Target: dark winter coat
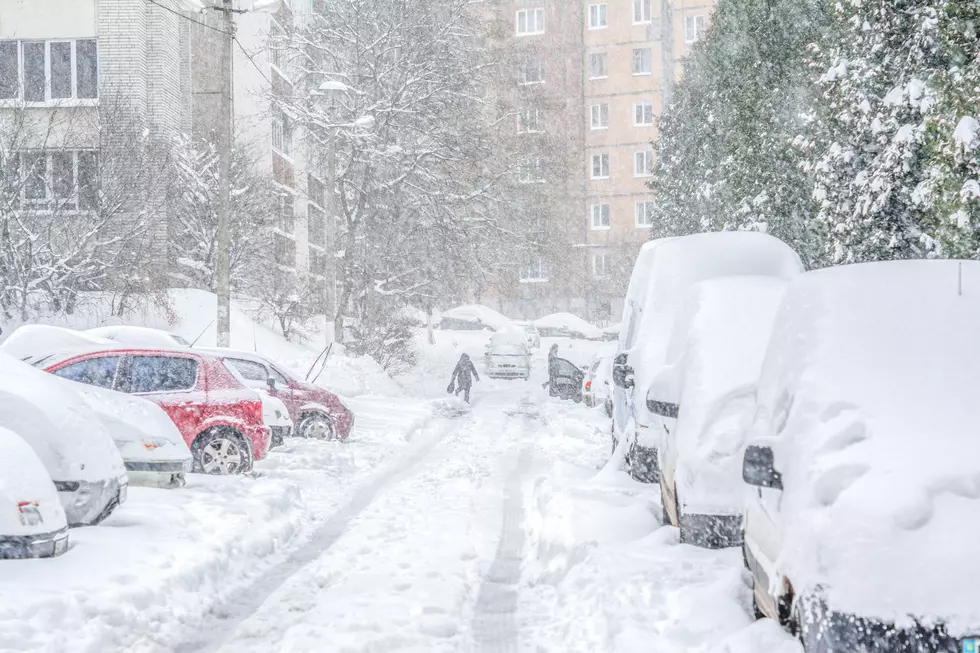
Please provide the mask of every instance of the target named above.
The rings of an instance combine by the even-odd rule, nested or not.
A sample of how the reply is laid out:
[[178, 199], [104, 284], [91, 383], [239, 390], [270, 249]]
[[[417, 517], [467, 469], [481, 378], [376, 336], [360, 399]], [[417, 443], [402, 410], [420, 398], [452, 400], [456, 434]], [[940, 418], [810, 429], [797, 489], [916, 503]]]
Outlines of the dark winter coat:
[[458, 381], [459, 387], [464, 388], [471, 387], [473, 377], [479, 382], [479, 377], [473, 364], [468, 355], [464, 354], [458, 362], [454, 370], [450, 384], [451, 386]]

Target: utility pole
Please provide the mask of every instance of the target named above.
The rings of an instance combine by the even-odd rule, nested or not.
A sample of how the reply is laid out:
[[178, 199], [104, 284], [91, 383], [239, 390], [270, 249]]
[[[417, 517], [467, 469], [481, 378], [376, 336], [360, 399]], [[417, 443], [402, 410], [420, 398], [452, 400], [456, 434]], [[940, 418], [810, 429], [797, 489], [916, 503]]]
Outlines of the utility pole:
[[232, 119], [233, 57], [232, 51], [235, 34], [235, 26], [233, 0], [222, 0], [221, 13], [223, 17], [222, 24], [222, 38], [220, 110], [218, 133], [219, 171], [219, 200], [216, 229], [215, 262], [215, 284], [217, 299], [217, 346], [222, 347], [230, 346], [230, 165], [232, 143]]

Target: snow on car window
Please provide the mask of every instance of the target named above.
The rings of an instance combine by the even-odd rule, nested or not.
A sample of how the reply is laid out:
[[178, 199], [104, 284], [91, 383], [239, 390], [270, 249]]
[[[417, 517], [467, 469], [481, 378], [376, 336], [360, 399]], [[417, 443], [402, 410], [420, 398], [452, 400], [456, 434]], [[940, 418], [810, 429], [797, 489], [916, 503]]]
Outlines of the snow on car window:
[[254, 381], [265, 382], [268, 377], [265, 367], [257, 362], [240, 359], [236, 359], [230, 358], [225, 361], [245, 379], [249, 381]]
[[131, 361], [123, 390], [130, 393], [144, 393], [178, 391], [192, 389], [196, 384], [198, 364], [196, 360], [179, 357], [155, 356], [134, 356]]
[[120, 358], [116, 356], [89, 359], [72, 364], [55, 371], [57, 376], [87, 384], [107, 388], [112, 388], [115, 380]]

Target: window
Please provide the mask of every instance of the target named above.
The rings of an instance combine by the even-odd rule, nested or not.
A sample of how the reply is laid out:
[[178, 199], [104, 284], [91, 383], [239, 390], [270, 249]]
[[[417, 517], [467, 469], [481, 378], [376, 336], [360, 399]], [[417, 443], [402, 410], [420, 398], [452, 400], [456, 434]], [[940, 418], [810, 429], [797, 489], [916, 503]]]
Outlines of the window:
[[272, 127], [272, 146], [281, 153], [286, 156], [291, 156], [292, 152], [292, 125], [289, 119], [281, 109], [275, 109], [273, 114]]
[[598, 29], [607, 27], [607, 4], [593, 4], [589, 6], [589, 29]]
[[606, 253], [597, 253], [592, 255], [592, 265], [594, 277], [599, 278], [605, 277], [609, 275], [609, 255]]
[[652, 13], [651, 6], [651, 0], [633, 0], [633, 20], [634, 24], [651, 22], [651, 17]]
[[93, 358], [69, 365], [55, 371], [54, 374], [60, 377], [86, 384], [110, 389], [114, 387], [116, 375], [121, 358], [117, 356]]
[[652, 226], [654, 211], [654, 203], [651, 201], [640, 201], [635, 203], [635, 226], [639, 228], [644, 228]]
[[608, 76], [608, 62], [607, 53], [593, 53], [589, 55], [589, 70], [590, 78], [595, 79], [604, 78]]
[[603, 153], [601, 154], [593, 154], [591, 158], [591, 179], [609, 179], [609, 153]]
[[94, 151], [57, 150], [52, 152], [30, 151], [15, 153], [9, 158], [6, 165], [13, 177], [19, 175], [20, 183], [15, 185], [19, 195], [13, 199], [18, 206], [45, 211], [60, 210], [92, 210], [97, 208], [99, 195], [98, 156]]
[[645, 100], [643, 101], [634, 102], [634, 126], [648, 126], [653, 125], [653, 101]]
[[544, 122], [542, 112], [536, 108], [521, 110], [518, 115], [518, 133], [539, 133], [544, 131]]
[[606, 204], [595, 204], [590, 207], [591, 221], [591, 228], [595, 230], [609, 229], [610, 225], [610, 205]]
[[590, 106], [591, 122], [591, 129], [594, 130], [607, 129], [609, 125], [608, 118], [608, 104], [603, 103], [601, 104], [594, 104]]
[[702, 15], [697, 15], [693, 16], [685, 16], [685, 43], [693, 43], [703, 38], [704, 34], [705, 17]]
[[278, 387], [284, 388], [288, 388], [290, 386], [290, 382], [286, 375], [275, 368], [270, 366], [269, 369], [269, 374], [274, 378], [276, 382]]
[[634, 154], [634, 177], [644, 177], [649, 176], [653, 173], [654, 157], [654, 152], [647, 150], [642, 151], [636, 151]]
[[193, 389], [197, 384], [198, 362], [193, 359], [171, 356], [134, 356], [131, 360], [128, 372], [125, 377], [120, 388], [123, 392], [132, 393], [154, 393], [184, 391]]
[[30, 41], [0, 41], [0, 100], [22, 99], [27, 102], [60, 102], [68, 100], [94, 99], [98, 97], [98, 60], [97, 41], [89, 40]]
[[540, 283], [548, 281], [548, 275], [546, 266], [542, 258], [539, 257], [522, 267], [519, 272], [519, 281], [522, 283]]
[[639, 48], [632, 51], [632, 75], [647, 75], [652, 73], [652, 48]]
[[519, 181], [522, 183], [542, 183], [545, 181], [544, 174], [544, 168], [540, 158], [529, 158], [521, 162], [519, 173]]
[[531, 59], [520, 66], [519, 71], [519, 83], [523, 85], [542, 83], [545, 81], [545, 73], [544, 62], [540, 59]]
[[229, 358], [224, 361], [233, 371], [238, 373], [242, 378], [248, 382], [254, 382], [265, 386], [270, 375], [264, 366], [256, 362], [242, 359], [235, 359]]
[[518, 36], [539, 34], [545, 33], [545, 12], [544, 8], [536, 8], [532, 9], [522, 9], [517, 12], [517, 20], [516, 33]]

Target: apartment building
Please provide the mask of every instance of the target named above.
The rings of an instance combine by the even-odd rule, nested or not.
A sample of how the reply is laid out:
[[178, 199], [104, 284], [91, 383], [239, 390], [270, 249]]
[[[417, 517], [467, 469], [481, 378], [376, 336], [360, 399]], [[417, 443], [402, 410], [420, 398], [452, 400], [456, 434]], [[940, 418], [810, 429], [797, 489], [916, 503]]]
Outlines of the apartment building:
[[657, 137], [657, 120], [669, 98], [671, 85], [682, 73], [682, 60], [692, 44], [704, 35], [713, 6], [713, 0], [610, 0], [587, 3], [583, 27], [583, 55], [584, 99], [581, 118], [586, 126], [584, 172], [586, 212], [582, 219], [587, 224], [585, 246], [589, 253], [589, 270], [599, 287], [593, 301], [615, 314], [619, 312], [618, 299], [623, 296], [633, 262], [640, 246], [648, 239], [655, 199], [647, 186], [656, 159], [652, 143]]

